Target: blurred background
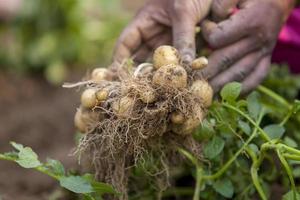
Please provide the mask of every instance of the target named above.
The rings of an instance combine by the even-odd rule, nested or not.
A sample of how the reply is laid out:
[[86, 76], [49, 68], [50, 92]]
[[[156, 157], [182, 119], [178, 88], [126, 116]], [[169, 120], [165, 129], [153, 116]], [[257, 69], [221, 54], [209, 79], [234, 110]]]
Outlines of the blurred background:
[[[113, 46], [118, 36], [137, 8], [141, 6], [144, 1], [136, 0], [26, 0], [0, 0], [0, 116], [0, 152], [11, 151], [9, 141], [15, 141], [30, 146], [45, 160], [46, 156], [60, 160], [69, 168], [76, 168], [76, 158], [68, 155], [75, 146], [73, 119], [76, 108], [79, 104], [79, 94], [76, 90], [64, 89], [61, 86], [63, 82], [75, 82], [81, 79], [89, 69], [106, 66], [110, 63]], [[13, 163], [0, 161], [0, 200], [15, 200], [54, 199], [58, 196], [56, 183], [49, 178], [41, 174], [20, 168]]]

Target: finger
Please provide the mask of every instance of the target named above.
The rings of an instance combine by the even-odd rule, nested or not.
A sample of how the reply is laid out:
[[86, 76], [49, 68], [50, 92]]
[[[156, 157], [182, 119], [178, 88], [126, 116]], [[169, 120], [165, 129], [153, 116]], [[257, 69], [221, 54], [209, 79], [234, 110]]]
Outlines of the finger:
[[158, 34], [164, 30], [164, 26], [158, 24], [150, 18], [146, 16], [141, 16], [136, 18], [135, 18], [133, 22], [127, 27], [125, 29], [121, 34], [118, 40], [114, 50], [113, 56], [113, 60], [121, 62], [123, 60], [132, 56], [132, 53], [136, 51], [141, 45], [144, 41], [146, 41], [151, 38]]
[[171, 29], [167, 29], [166, 31], [156, 36], [142, 45], [138, 50], [138, 51], [134, 53], [133, 57], [136, 62], [145, 62], [153, 53], [154, 49], [162, 45], [170, 45], [172, 41]]
[[214, 0], [212, 3], [212, 5], [211, 10], [214, 21], [218, 21], [226, 19], [229, 15], [233, 13], [237, 7], [237, 5], [240, 0]]
[[205, 20], [202, 24], [202, 33], [204, 37], [212, 47], [217, 48], [223, 47], [230, 44], [235, 42], [248, 35], [253, 25], [254, 24], [250, 23], [253, 19], [252, 20], [253, 14], [248, 11], [252, 9], [245, 9], [232, 16], [228, 19], [221, 22], [217, 24], [211, 21], [207, 20]]
[[260, 46], [256, 43], [255, 43], [253, 38], [246, 38], [233, 44], [227, 47], [217, 50], [216, 50], [209, 56], [208, 61], [208, 66], [201, 71], [199, 72], [202, 76], [203, 77], [207, 79], [211, 79], [218, 74], [225, 70], [230, 66], [243, 57], [249, 53], [257, 49]]
[[225, 84], [230, 82], [237, 81], [239, 82], [245, 79], [248, 74], [252, 72], [257, 65], [262, 57], [262, 52], [258, 51], [257, 51], [247, 55], [241, 59], [232, 66], [227, 70], [226, 70], [215, 77], [210, 81], [211, 86], [213, 87], [215, 92], [219, 91]]
[[242, 83], [242, 93], [245, 94], [246, 94], [252, 91], [253, 90], [264, 80], [268, 73], [270, 69], [271, 64], [270, 60], [270, 56], [268, 56], [261, 59], [261, 60], [256, 68]]
[[184, 62], [190, 63], [195, 57], [195, 48], [196, 50], [195, 43], [196, 42], [195, 35], [195, 28], [196, 22], [186, 17], [182, 17], [180, 18], [175, 18], [173, 21], [173, 45], [174, 45], [176, 49], [178, 49], [181, 55]]

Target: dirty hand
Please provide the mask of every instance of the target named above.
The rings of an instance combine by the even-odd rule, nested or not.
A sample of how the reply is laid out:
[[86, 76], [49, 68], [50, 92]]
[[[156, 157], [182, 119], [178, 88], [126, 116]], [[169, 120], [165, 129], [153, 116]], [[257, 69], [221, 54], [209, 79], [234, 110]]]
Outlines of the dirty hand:
[[182, 55], [183, 60], [189, 62], [195, 58], [195, 27], [209, 12], [212, 0], [191, 0], [187, 1], [183, 0], [150, 0], [145, 5], [138, 13], [133, 20], [123, 32], [120, 37], [117, 43], [114, 54], [114, 61], [120, 62], [124, 59], [131, 57], [138, 62], [141, 61], [145, 61], [153, 50], [157, 47], [164, 44], [171, 44], [177, 48]]
[[[291, 0], [227, 0], [213, 0], [212, 7], [212, 15], [213, 21], [205, 20], [202, 24], [203, 36], [214, 50], [209, 59], [208, 67], [203, 70], [203, 76], [208, 78], [216, 92], [225, 84], [232, 81], [240, 81], [243, 85], [243, 92], [248, 92], [252, 90], [261, 83], [269, 71], [271, 54], [276, 42], [279, 32], [289, 13], [292, 4]], [[231, 15], [238, 7], [239, 10], [235, 14]]]

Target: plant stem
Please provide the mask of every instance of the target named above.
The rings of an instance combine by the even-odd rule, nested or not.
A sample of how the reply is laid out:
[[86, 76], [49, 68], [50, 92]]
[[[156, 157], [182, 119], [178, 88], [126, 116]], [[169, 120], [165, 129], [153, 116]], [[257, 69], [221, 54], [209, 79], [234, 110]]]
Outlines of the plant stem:
[[271, 90], [265, 87], [260, 85], [258, 88], [259, 91], [267, 95], [275, 100], [285, 106], [289, 109], [293, 108], [292, 107], [289, 102], [279, 95]]
[[292, 171], [288, 163], [284, 157], [282, 155], [279, 149], [276, 150], [278, 151], [276, 151], [279, 158], [281, 162], [285, 169], [290, 181], [293, 192], [294, 198], [295, 199], [296, 192], [296, 188], [294, 179], [292, 173]]
[[256, 128], [257, 128], [260, 133], [260, 134], [264, 140], [269, 141], [267, 142], [271, 141], [271, 140], [267, 134], [266, 135], [265, 131], [260, 128], [258, 124], [251, 119], [248, 115], [239, 109], [227, 103], [222, 103], [223, 106], [232, 110], [238, 113], [245, 118]]
[[284, 126], [286, 123], [290, 118], [293, 114], [293, 111], [292, 108], [281, 122], [279, 125], [282, 126]]
[[287, 159], [296, 161], [300, 161], [300, 156], [286, 153], [282, 154], [283, 157]]
[[256, 132], [255, 133], [251, 135], [248, 139], [238, 151], [227, 161], [223, 167], [214, 174], [210, 175], [203, 176], [203, 179], [207, 179], [209, 180], [216, 179], [218, 178], [226, 172], [226, 171], [236, 159], [244, 150], [249, 144], [256, 136], [257, 135]]
[[279, 149], [283, 149], [289, 152], [290, 153], [296, 154], [296, 155], [300, 156], [300, 150], [290, 147], [284, 144], [278, 144], [277, 147], [278, 145]]
[[35, 168], [33, 168], [40, 172], [45, 174], [53, 178], [54, 178], [54, 179], [59, 181], [60, 177], [50, 172], [46, 169], [45, 168], [44, 166], [40, 166]]
[[200, 200], [200, 194], [202, 179], [203, 172], [202, 168], [198, 167], [197, 166], [196, 173], [196, 183], [195, 190], [193, 198], [193, 200]]
[[258, 174], [258, 170], [261, 163], [263, 159], [261, 155], [259, 159], [258, 160], [255, 154], [251, 149], [247, 149], [247, 151], [251, 158], [253, 162], [252, 166], [251, 167], [251, 175], [253, 183], [262, 200], [267, 200], [267, 198], [259, 181]]
[[[239, 150], [235, 153], [233, 157], [232, 157], [227, 161], [223, 167], [214, 174], [205, 176], [203, 176], [203, 179], [207, 179], [209, 180], [218, 178], [223, 175], [226, 171], [236, 159], [245, 149], [250, 143], [257, 135], [257, 128], [255, 128], [252, 133], [251, 135]], [[260, 124], [264, 114], [264, 109], [262, 109], [258, 118], [257, 122], [255, 122], [259, 125]]]
[[0, 154], [0, 160], [12, 161], [16, 161], [15, 160], [14, 158], [11, 158], [2, 154]]

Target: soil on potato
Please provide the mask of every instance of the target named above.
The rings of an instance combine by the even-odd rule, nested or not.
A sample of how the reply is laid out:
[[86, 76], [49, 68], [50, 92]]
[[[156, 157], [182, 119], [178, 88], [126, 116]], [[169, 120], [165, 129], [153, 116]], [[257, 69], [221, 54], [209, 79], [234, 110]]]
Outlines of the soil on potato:
[[[73, 117], [78, 104], [79, 97], [75, 90], [64, 89], [60, 86], [52, 86], [40, 77], [20, 77], [16, 75], [6, 74], [0, 73], [0, 152], [4, 152], [12, 150], [8, 141], [14, 141], [31, 147], [40, 155], [40, 159], [43, 161], [48, 157], [60, 160], [68, 169], [73, 168], [77, 168], [76, 157], [68, 155], [75, 146], [74, 134]], [[22, 169], [13, 163], [5, 161], [0, 161], [0, 200], [24, 200], [47, 199], [51, 196], [53, 197], [59, 195], [58, 187], [57, 183], [47, 176], [31, 170]], [[81, 75], [71, 80], [79, 80]]]

